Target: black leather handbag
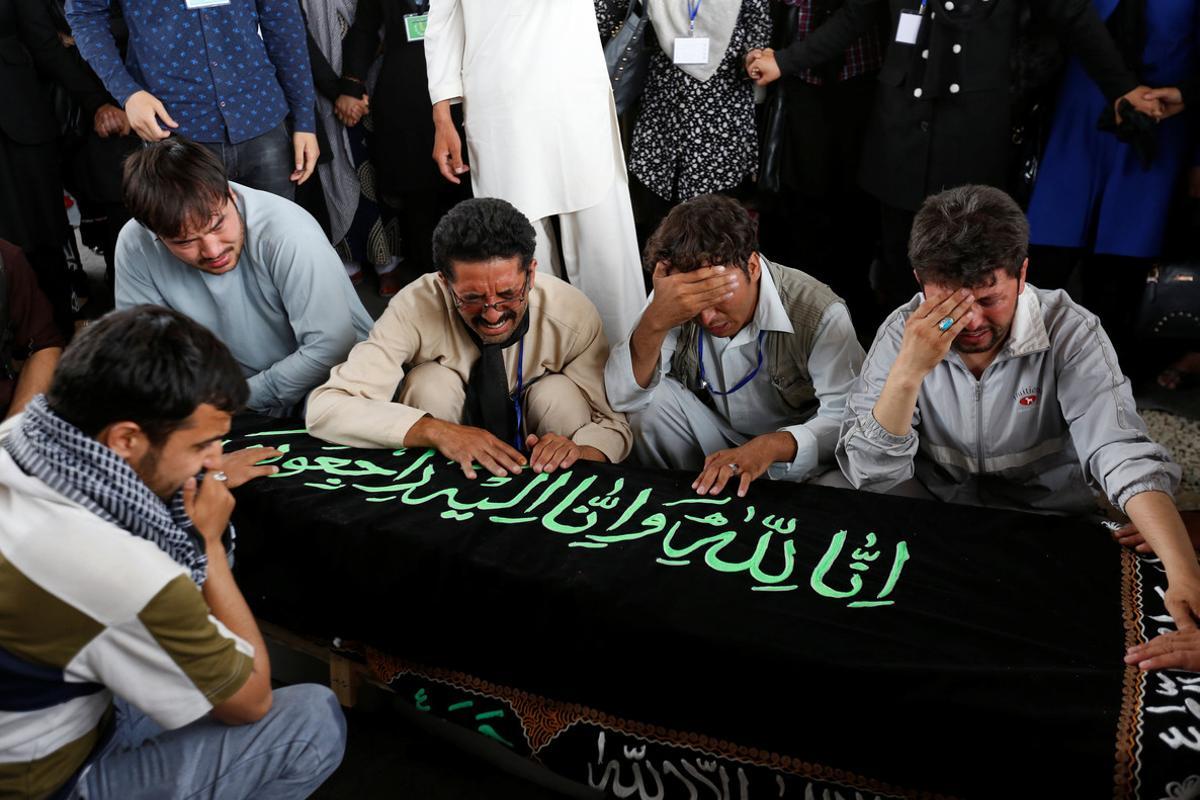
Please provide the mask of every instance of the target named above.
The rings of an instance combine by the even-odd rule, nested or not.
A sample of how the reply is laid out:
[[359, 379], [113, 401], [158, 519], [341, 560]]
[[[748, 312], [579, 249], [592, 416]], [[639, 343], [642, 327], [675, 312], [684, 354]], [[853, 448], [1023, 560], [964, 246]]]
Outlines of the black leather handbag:
[[1154, 265], [1148, 274], [1138, 314], [1136, 331], [1139, 338], [1156, 339], [1179, 339], [1200, 341], [1200, 262], [1188, 262]]
[[630, 0], [626, 17], [621, 26], [604, 47], [605, 60], [613, 90], [617, 113], [622, 114], [636, 103], [644, 86], [651, 51], [646, 46], [646, 37], [650, 24], [643, 0]]
[[[784, 149], [787, 144], [787, 110], [785, 106], [785, 80], [779, 79], [771, 86], [760, 119], [759, 163], [757, 181], [759, 191], [772, 194], [781, 192], [783, 188], [783, 171]], [[784, 31], [779, 46], [784, 48], [793, 41], [798, 24], [798, 8], [788, 5], [776, 30]]]

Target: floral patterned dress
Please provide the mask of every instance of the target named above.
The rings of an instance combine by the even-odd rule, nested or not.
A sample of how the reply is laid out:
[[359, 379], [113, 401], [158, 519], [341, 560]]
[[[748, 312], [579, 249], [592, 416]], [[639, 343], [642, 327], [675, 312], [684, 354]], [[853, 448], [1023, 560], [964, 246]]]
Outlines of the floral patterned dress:
[[[742, 67], [745, 52], [768, 45], [771, 31], [771, 17], [768, 0], [740, 0], [741, 8], [727, 50], [716, 72], [704, 83], [679, 70], [659, 47], [652, 55], [632, 139], [629, 168], [641, 183], [668, 202], [682, 201], [701, 194], [734, 189], [757, 170], [758, 152], [753, 86]], [[628, 0], [596, 0], [598, 24], [605, 41], [620, 25], [628, 9]], [[708, 3], [727, 3], [739, 0], [704, 0]]]

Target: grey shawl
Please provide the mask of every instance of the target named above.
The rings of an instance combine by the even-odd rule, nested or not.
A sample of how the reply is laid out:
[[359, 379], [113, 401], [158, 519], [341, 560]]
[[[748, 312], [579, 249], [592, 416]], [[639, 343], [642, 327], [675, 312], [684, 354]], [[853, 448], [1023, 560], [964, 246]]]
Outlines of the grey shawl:
[[[705, 82], [714, 74], [721, 63], [729, 46], [732, 34], [740, 12], [741, 0], [701, 0], [701, 5], [695, 20], [695, 33], [696, 37], [705, 36], [710, 38], [709, 61], [703, 65], [674, 65], [679, 69], [701, 82]], [[669, 59], [673, 57], [675, 39], [690, 36], [689, 0], [645, 0], [647, 11], [660, 46]]]
[[[357, 210], [361, 188], [344, 127], [334, 114], [334, 104], [317, 92], [318, 123], [324, 126], [332, 157], [328, 163], [320, 164], [318, 168], [330, 220], [330, 239], [335, 244], [341, 241], [348, 231]], [[353, 21], [356, 5], [355, 0], [303, 0], [308, 29], [319, 49], [339, 76], [342, 71], [342, 38]]]

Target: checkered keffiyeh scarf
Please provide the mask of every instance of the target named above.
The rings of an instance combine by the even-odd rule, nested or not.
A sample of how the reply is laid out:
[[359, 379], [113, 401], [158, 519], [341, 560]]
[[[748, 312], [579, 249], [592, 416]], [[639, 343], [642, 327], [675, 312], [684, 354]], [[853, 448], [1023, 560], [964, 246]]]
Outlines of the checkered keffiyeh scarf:
[[[189, 571], [194, 582], [201, 587], [206, 579], [207, 563], [203, 540], [184, 510], [182, 491], [176, 492], [168, 504], [151, 491], [124, 459], [52, 412], [43, 395], [37, 395], [25, 408], [21, 421], [4, 441], [3, 446], [22, 470], [46, 483], [49, 487], [109, 522], [156, 545]], [[227, 547], [232, 554], [233, 530], [232, 524], [227, 532]]]

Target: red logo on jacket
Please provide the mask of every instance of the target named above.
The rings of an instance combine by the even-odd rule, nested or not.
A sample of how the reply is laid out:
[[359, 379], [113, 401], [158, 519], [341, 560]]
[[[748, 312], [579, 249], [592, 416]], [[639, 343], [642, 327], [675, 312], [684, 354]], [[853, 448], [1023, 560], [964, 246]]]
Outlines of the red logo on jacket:
[[1038, 400], [1038, 396], [1035, 392], [1021, 396], [1018, 400], [1019, 405], [1026, 407], [1033, 406]]

